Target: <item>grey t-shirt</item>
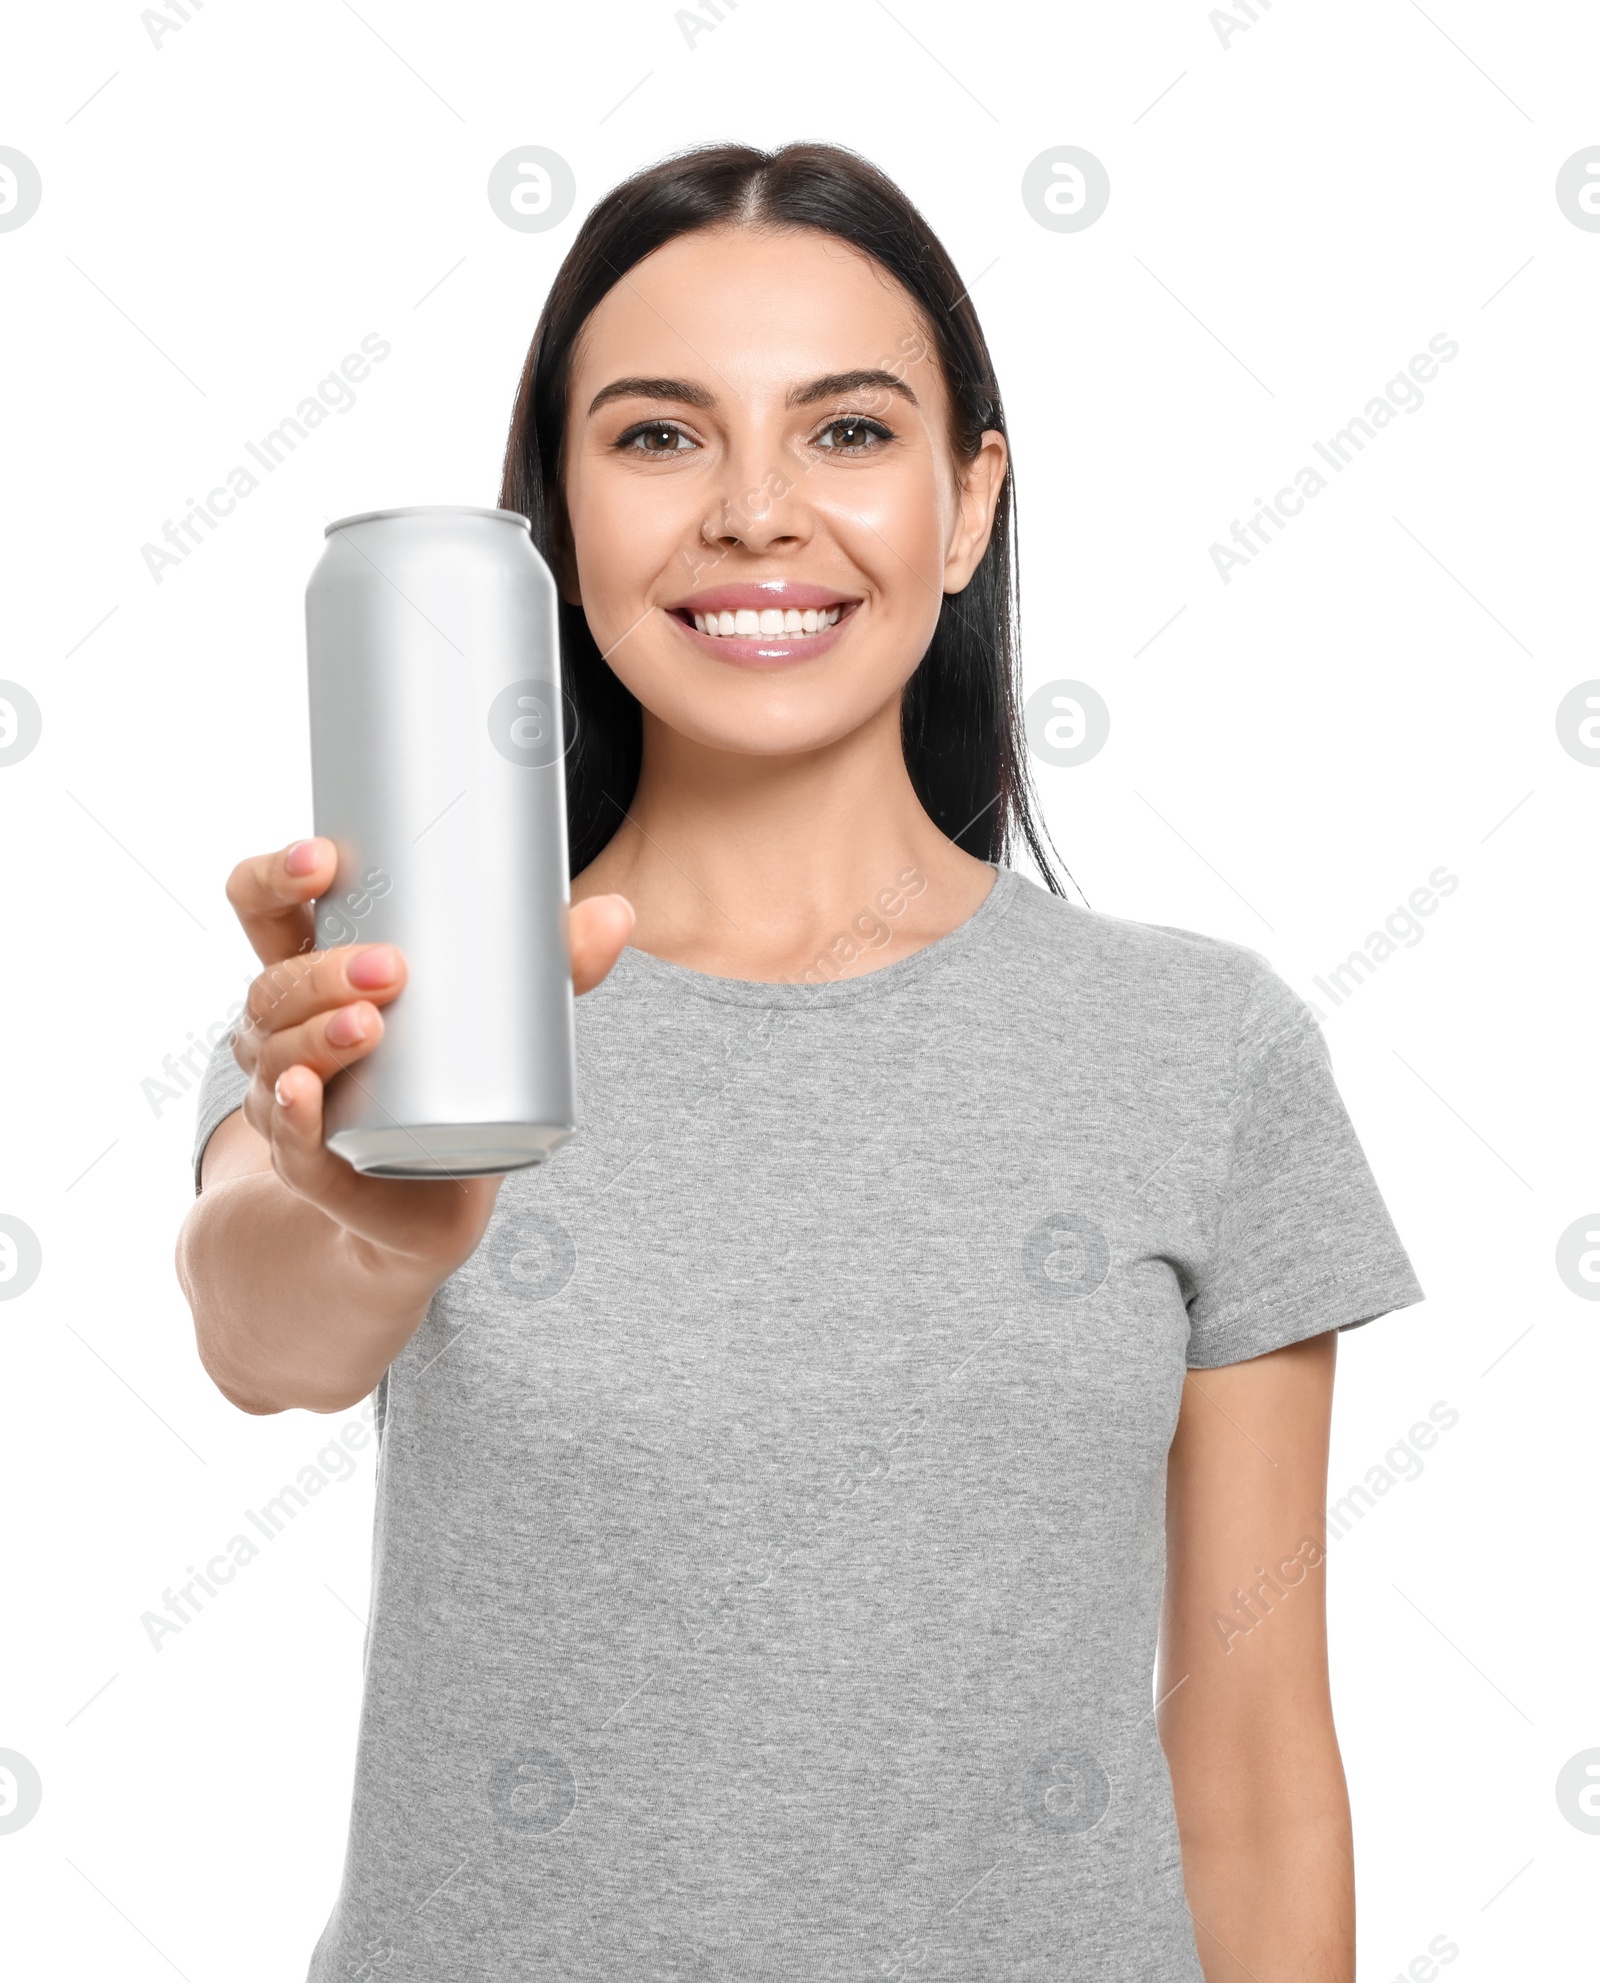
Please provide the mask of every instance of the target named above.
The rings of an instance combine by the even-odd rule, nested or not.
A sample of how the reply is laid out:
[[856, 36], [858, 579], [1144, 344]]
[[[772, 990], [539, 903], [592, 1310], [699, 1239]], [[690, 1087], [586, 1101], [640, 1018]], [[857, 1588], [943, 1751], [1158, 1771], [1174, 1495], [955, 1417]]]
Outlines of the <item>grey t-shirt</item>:
[[[1004, 867], [975, 915], [936, 943], [889, 966], [817, 985], [718, 980], [632, 950], [577, 1008], [581, 1129], [547, 1166], [507, 1177], [486, 1235], [381, 1382], [375, 1569], [354, 1802], [341, 1895], [311, 1961], [308, 1983], [526, 1983], [526, 1979], [1082, 1979], [1082, 1983], [1201, 1983], [1151, 1682], [1164, 1564], [1164, 1474], [1184, 1378], [1423, 1299], [1337, 1090], [1320, 1028], [1306, 1004], [1248, 947], [1072, 906]], [[195, 1155], [245, 1087], [224, 1040], [202, 1083]]]

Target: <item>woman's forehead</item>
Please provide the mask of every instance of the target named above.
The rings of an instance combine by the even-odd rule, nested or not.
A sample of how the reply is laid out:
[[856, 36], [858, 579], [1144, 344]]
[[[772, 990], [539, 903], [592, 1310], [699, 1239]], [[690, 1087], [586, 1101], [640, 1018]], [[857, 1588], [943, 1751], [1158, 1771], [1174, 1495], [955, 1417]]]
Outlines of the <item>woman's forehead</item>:
[[929, 395], [920, 382], [935, 366], [916, 305], [901, 285], [871, 258], [840, 239], [809, 229], [717, 228], [677, 237], [624, 273], [592, 313], [574, 354], [572, 408], [579, 415], [614, 376], [692, 379], [718, 401], [791, 388], [821, 376], [872, 370], [892, 371], [905, 378], [925, 404]]

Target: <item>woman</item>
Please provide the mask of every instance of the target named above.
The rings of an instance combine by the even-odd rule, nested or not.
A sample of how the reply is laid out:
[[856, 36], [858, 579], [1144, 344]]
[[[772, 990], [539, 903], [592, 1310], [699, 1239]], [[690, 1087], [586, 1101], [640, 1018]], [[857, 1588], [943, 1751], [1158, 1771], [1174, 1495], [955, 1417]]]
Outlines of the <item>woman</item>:
[[[322, 1083], [372, 1050], [406, 967], [389, 945], [305, 950], [334, 850], [316, 839], [240, 864], [228, 892], [265, 967], [236, 1040], [208, 1069], [179, 1268], [207, 1371], [244, 1411], [345, 1411], [375, 1391], [382, 1444], [365, 1704], [345, 1879], [310, 1978], [890, 1977], [1348, 1981], [1354, 1974], [1350, 1819], [1327, 1691], [1321, 1544], [1335, 1333], [1421, 1299], [1303, 1003], [1253, 950], [1082, 909], [1061, 898], [1030, 812], [1011, 640], [1010, 466], [998, 391], [973, 307], [929, 227], [894, 186], [846, 151], [693, 151], [618, 187], [584, 222], [536, 330], [509, 440], [502, 504], [526, 512], [562, 586], [564, 667], [579, 721], [568, 769], [582, 1130], [547, 1167], [496, 1179], [401, 1183], [358, 1176], [321, 1146]], [[1048, 877], [1041, 888], [1005, 863], [1020, 847]]]

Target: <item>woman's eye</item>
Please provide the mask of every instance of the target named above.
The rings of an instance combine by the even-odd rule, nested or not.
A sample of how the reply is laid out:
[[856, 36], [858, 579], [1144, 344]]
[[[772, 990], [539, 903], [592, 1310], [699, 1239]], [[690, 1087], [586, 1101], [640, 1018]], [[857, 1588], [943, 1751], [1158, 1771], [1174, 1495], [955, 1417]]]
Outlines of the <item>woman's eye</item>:
[[645, 454], [661, 455], [685, 451], [695, 445], [683, 430], [671, 422], [656, 421], [641, 424], [629, 429], [619, 439], [617, 445], [621, 448]]
[[879, 422], [859, 416], [843, 416], [830, 422], [816, 435], [814, 444], [838, 452], [869, 452], [875, 445], [892, 438], [891, 431]]

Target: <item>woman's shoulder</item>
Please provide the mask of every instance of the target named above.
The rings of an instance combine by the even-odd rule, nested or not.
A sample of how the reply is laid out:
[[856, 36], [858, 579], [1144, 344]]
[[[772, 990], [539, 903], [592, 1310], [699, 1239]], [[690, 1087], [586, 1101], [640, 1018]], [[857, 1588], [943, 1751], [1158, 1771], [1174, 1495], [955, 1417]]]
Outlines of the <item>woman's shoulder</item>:
[[1179, 926], [1144, 921], [1072, 901], [1019, 874], [1009, 917], [1011, 941], [1047, 983], [1082, 994], [1137, 1006], [1149, 1000], [1215, 1009], [1219, 1004], [1240, 1009], [1262, 974], [1277, 976], [1264, 954], [1242, 942]]

